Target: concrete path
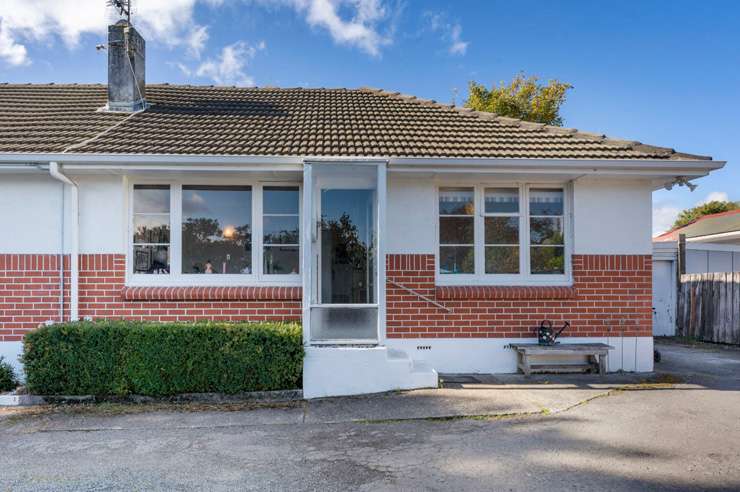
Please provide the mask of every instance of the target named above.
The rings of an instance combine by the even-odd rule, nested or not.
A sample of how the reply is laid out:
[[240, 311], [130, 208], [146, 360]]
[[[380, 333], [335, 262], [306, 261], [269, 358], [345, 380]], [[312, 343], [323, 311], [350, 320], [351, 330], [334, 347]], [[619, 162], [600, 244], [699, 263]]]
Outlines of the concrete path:
[[[688, 378], [686, 383], [673, 386], [637, 386], [638, 391], [616, 391], [577, 405], [587, 398], [602, 395], [624, 380], [591, 381], [588, 377], [559, 377], [548, 384], [498, 377], [481, 384], [451, 383], [453, 388], [349, 399], [323, 400], [282, 408], [245, 411], [159, 412], [107, 416], [96, 413], [61, 413], [0, 419], [0, 490], [191, 490], [420, 490], [739, 490], [740, 482], [740, 374], [733, 369], [740, 363], [740, 351], [660, 344], [664, 360], [656, 369]], [[430, 419], [455, 415], [497, 415], [517, 412], [533, 413], [515, 418]], [[555, 414], [541, 413], [542, 409], [563, 410]]]

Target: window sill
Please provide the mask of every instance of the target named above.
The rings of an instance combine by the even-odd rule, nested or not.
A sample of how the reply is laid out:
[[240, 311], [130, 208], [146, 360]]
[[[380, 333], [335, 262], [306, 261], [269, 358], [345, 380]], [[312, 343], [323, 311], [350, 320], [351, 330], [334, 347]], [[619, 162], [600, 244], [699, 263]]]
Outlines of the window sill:
[[436, 287], [436, 300], [459, 300], [476, 299], [499, 300], [555, 300], [572, 299], [576, 297], [576, 289], [571, 286], [456, 286], [440, 286]]
[[126, 301], [236, 301], [252, 300], [254, 301], [283, 300], [300, 301], [302, 297], [302, 287], [282, 287], [278, 286], [264, 287], [219, 287], [215, 286], [207, 287], [135, 287], [127, 286], [122, 289], [121, 296]]

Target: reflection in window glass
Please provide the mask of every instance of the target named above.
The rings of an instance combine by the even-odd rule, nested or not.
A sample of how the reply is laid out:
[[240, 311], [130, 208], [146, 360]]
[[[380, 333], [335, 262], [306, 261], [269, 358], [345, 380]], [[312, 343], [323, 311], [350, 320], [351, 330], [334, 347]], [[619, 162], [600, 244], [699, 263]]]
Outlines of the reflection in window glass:
[[519, 254], [519, 244], [520, 238], [519, 234], [520, 222], [519, 212], [520, 208], [518, 188], [486, 188], [484, 192], [485, 214], [484, 225], [485, 257], [485, 274], [516, 274], [520, 273]]
[[289, 187], [267, 186], [263, 190], [263, 264], [264, 274], [298, 274], [300, 261], [299, 240], [299, 192], [298, 187]]
[[376, 204], [375, 189], [322, 189], [321, 194], [321, 259], [320, 263], [321, 287], [321, 302], [331, 304], [363, 304], [376, 302], [375, 283], [376, 274], [375, 243], [376, 226], [375, 209]]
[[440, 247], [439, 254], [440, 274], [473, 274], [475, 269], [474, 252], [474, 221], [475, 205], [473, 188], [439, 188], [439, 221]]
[[485, 188], [485, 214], [519, 214], [519, 192], [518, 188]]
[[168, 185], [135, 185], [133, 195], [133, 258], [132, 265], [134, 274], [170, 274], [170, 189]]
[[532, 188], [529, 193], [530, 213], [531, 216], [563, 216], [563, 198], [564, 194], [562, 189], [536, 189]]
[[564, 223], [564, 204], [563, 200], [564, 194], [562, 189], [530, 189], [530, 215], [529, 219], [530, 239], [530, 270], [532, 274], [563, 274], [565, 270]]
[[193, 274], [252, 274], [252, 192], [250, 186], [196, 186], [184, 185], [182, 189], [182, 273]]

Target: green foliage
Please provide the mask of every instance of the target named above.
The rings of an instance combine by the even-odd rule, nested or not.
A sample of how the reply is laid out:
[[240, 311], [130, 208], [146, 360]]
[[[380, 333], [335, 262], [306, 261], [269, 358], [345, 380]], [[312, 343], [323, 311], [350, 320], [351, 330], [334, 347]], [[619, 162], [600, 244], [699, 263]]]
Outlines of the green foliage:
[[482, 85], [473, 81], [469, 82], [469, 94], [464, 106], [477, 111], [493, 112], [501, 116], [517, 118], [527, 121], [559, 126], [563, 126], [563, 120], [559, 113], [560, 108], [566, 98], [567, 91], [571, 89], [572, 85], [554, 80], [549, 80], [546, 85], [539, 83], [539, 79], [534, 76], [526, 77], [522, 74], [518, 74], [508, 85], [502, 81], [498, 86], [494, 86], [489, 90]]
[[135, 394], [153, 396], [165, 396], [183, 393], [216, 392], [231, 394], [241, 392], [299, 388], [301, 383], [303, 352], [301, 326], [296, 323], [224, 323], [210, 322], [186, 323], [161, 323], [102, 320], [93, 322], [66, 323], [42, 327], [25, 336], [23, 360], [29, 390], [35, 394], [50, 395], [120, 395]]
[[5, 361], [3, 357], [0, 357], [0, 392], [12, 391], [17, 387], [18, 381], [14, 372], [13, 367], [9, 363]]
[[740, 209], [740, 202], [718, 201], [711, 201], [704, 204], [688, 209], [681, 211], [672, 227], [674, 229], [685, 226], [695, 221], [701, 217], [707, 215]]

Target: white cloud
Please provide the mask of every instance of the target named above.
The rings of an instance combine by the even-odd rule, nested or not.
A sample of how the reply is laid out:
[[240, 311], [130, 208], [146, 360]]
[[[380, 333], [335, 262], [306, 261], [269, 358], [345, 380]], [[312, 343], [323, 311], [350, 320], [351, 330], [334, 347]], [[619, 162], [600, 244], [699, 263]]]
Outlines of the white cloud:
[[672, 204], [662, 203], [660, 204], [654, 204], [652, 214], [652, 227], [653, 237], [661, 234], [669, 230], [676, 219], [681, 210]]
[[[385, 33], [381, 33], [383, 22], [393, 18], [389, 10], [381, 0], [263, 0], [262, 3], [271, 4], [286, 4], [291, 6], [297, 11], [305, 16], [305, 20], [310, 26], [326, 29], [337, 44], [354, 46], [373, 56], [379, 56], [381, 48], [392, 42], [392, 27]], [[350, 15], [341, 16], [344, 11], [349, 11]]]
[[[47, 44], [61, 41], [69, 48], [77, 47], [83, 34], [105, 35], [108, 24], [117, 19], [117, 14], [102, 0], [1, 0], [0, 5], [0, 59], [11, 64], [23, 63], [27, 58], [25, 44], [42, 42]], [[193, 10], [197, 0], [147, 0], [134, 3], [133, 16], [134, 23], [148, 41], [159, 42], [171, 47], [185, 45], [193, 55], [199, 55], [208, 38], [206, 28], [193, 22]], [[206, 0], [210, 5], [219, 0]]]
[[5, 60], [9, 65], [16, 66], [25, 65], [30, 63], [25, 46], [19, 44], [14, 41], [7, 29], [4, 29], [2, 19], [0, 19], [0, 60]]
[[714, 201], [725, 202], [730, 201], [728, 194], [729, 193], [717, 191], [713, 191], [706, 196], [704, 200], [698, 202], [697, 205], [702, 205]]
[[451, 43], [448, 50], [450, 54], [454, 54], [465, 55], [469, 42], [462, 41], [461, 37], [462, 29], [459, 23], [455, 23], [452, 27], [450, 34]]
[[462, 40], [462, 25], [458, 22], [450, 22], [446, 13], [440, 12], [425, 12], [423, 15], [428, 25], [427, 29], [439, 34], [444, 42], [448, 44], [447, 50], [450, 55], [465, 55], [470, 42]]
[[[254, 86], [254, 79], [245, 73], [245, 69], [249, 60], [253, 59], [257, 52], [265, 49], [266, 44], [262, 41], [255, 45], [249, 45], [242, 40], [233, 44], [225, 46], [218, 57], [207, 59], [195, 69], [194, 74], [199, 77], [209, 78], [220, 85], [229, 85]], [[187, 69], [180, 68], [183, 72], [188, 74]]]
[[188, 51], [194, 58], [200, 58], [201, 52], [202, 52], [209, 37], [207, 26], [203, 26], [195, 25], [185, 40], [188, 47]]
[[[102, 0], [0, 0], [0, 60], [12, 65], [29, 63], [27, 48], [28, 43], [50, 43], [61, 42], [69, 48], [78, 48], [82, 34], [105, 36], [109, 24], [117, 19], [117, 13]], [[301, 15], [310, 26], [327, 31], [337, 44], [352, 46], [377, 57], [382, 48], [392, 42], [392, 35], [401, 4], [397, 2], [393, 8], [384, 0], [233, 0], [265, 6], [288, 7]], [[160, 43], [170, 47], [183, 47], [190, 56], [199, 59], [209, 38], [208, 27], [197, 23], [194, 18], [196, 3], [218, 8], [226, 0], [140, 0], [133, 4], [133, 22], [147, 41]], [[464, 50], [463, 44], [455, 50]]]

